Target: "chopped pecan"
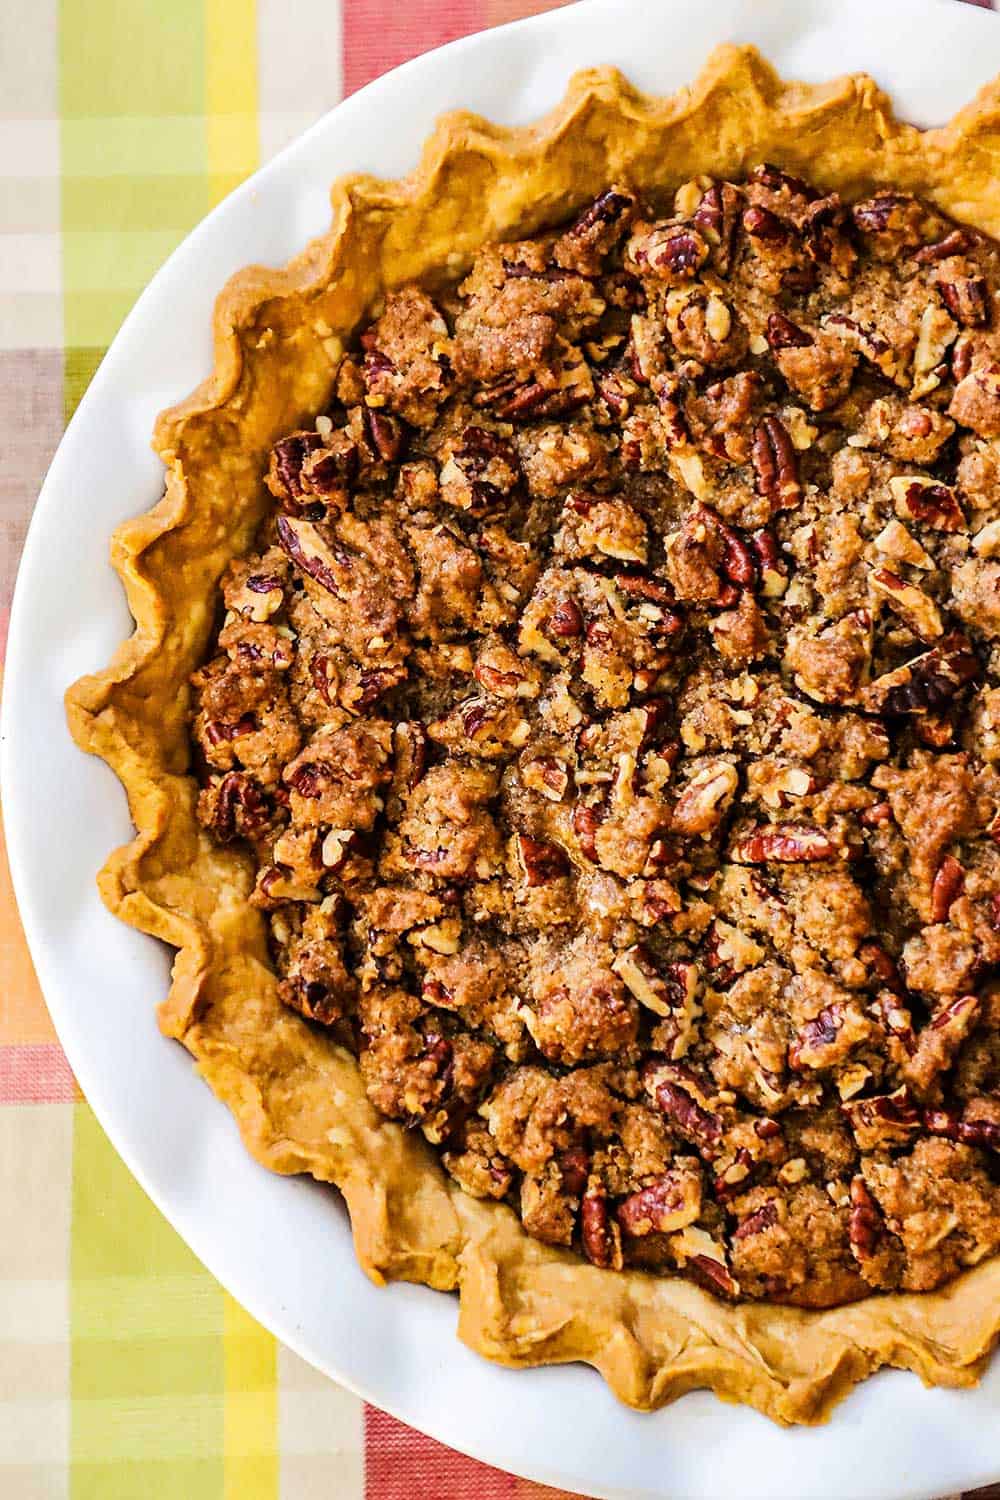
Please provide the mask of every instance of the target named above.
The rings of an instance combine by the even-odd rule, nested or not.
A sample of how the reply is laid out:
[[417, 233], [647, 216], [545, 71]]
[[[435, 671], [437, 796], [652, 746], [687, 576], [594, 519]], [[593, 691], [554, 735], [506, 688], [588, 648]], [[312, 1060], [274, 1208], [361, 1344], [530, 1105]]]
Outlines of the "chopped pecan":
[[814, 342], [812, 336], [780, 312], [773, 312], [769, 314], [766, 330], [766, 337], [771, 350], [778, 351], [788, 348], [802, 348], [811, 346]]
[[523, 833], [516, 835], [517, 853], [524, 872], [525, 884], [530, 888], [550, 883], [567, 875], [570, 869], [569, 860], [563, 851], [557, 846], [534, 839]]
[[225, 843], [236, 837], [253, 837], [254, 833], [265, 827], [270, 820], [270, 809], [266, 796], [253, 778], [241, 772], [230, 772], [217, 784], [210, 826], [215, 836]]
[[821, 1070], [840, 1062], [855, 1043], [867, 1038], [871, 1030], [870, 1025], [854, 1007], [843, 1002], [837, 1001], [826, 1006], [802, 1027], [788, 1049], [788, 1065], [796, 1071]]
[[925, 713], [948, 709], [961, 689], [981, 673], [980, 663], [967, 638], [956, 632], [944, 637], [933, 649], [914, 658], [903, 666], [883, 675], [862, 690], [862, 704], [869, 711], [896, 715]]
[[784, 194], [791, 198], [801, 198], [810, 203], [820, 195], [801, 178], [789, 173], [772, 163], [764, 161], [754, 167], [750, 175], [751, 180], [775, 192]]
[[792, 228], [777, 215], [765, 207], [758, 205], [752, 205], [744, 211], [742, 219], [743, 226], [749, 237], [773, 244], [778, 244], [790, 241], [793, 234]]
[[584, 632], [584, 619], [579, 607], [574, 598], [566, 596], [558, 600], [544, 624], [545, 631], [552, 636], [562, 639], [571, 639], [582, 636]]
[[850, 1190], [850, 1206], [848, 1233], [851, 1246], [860, 1261], [873, 1256], [884, 1233], [884, 1223], [880, 1212], [863, 1178], [858, 1175], [852, 1179]]
[[931, 264], [965, 252], [971, 248], [973, 243], [973, 234], [965, 229], [956, 229], [940, 240], [923, 246], [913, 255], [917, 264]]
[[632, 1237], [640, 1237], [653, 1232], [663, 1233], [679, 1230], [694, 1222], [700, 1215], [702, 1200], [701, 1176], [699, 1171], [685, 1170], [678, 1166], [666, 1172], [645, 1187], [625, 1198], [618, 1207], [617, 1216], [622, 1228]]
[[698, 976], [696, 966], [690, 961], [674, 961], [659, 969], [643, 944], [637, 944], [617, 955], [612, 967], [638, 1002], [658, 1016], [671, 1021], [672, 1038], [668, 1049], [665, 1036], [660, 1036], [672, 1062], [686, 1054], [693, 1038], [697, 1009]]
[[605, 258], [618, 243], [631, 223], [636, 207], [636, 196], [625, 187], [613, 186], [604, 190], [588, 207], [584, 209], [555, 246], [555, 258], [560, 264], [585, 273], [593, 273], [599, 270]]
[[345, 559], [336, 555], [314, 524], [308, 521], [279, 515], [276, 524], [279, 543], [292, 562], [328, 592], [339, 597], [343, 594], [337, 572], [345, 565]]
[[675, 830], [687, 835], [706, 834], [719, 825], [738, 785], [738, 774], [731, 762], [719, 760], [703, 767], [693, 776], [682, 792], [673, 810], [672, 825]]
[[947, 1071], [979, 1016], [981, 1005], [979, 996], [968, 993], [942, 1005], [917, 1035], [914, 1051], [904, 1067], [904, 1075], [918, 1094], [924, 1097], [935, 1085], [940, 1074]]
[[959, 324], [965, 327], [982, 327], [990, 322], [990, 299], [986, 278], [976, 275], [967, 277], [955, 277], [953, 281], [938, 280], [938, 288], [947, 309]]
[[304, 431], [294, 433], [278, 442], [271, 451], [269, 472], [267, 478], [268, 487], [279, 500], [296, 502], [301, 499], [304, 493], [302, 470], [308, 457], [323, 447], [323, 440], [317, 432]]
[[890, 1146], [908, 1144], [913, 1132], [921, 1128], [921, 1115], [905, 1085], [889, 1094], [851, 1100], [842, 1104], [841, 1108], [849, 1122], [859, 1149], [867, 1152]]
[[[1000, 1111], [995, 1098], [987, 1101], [971, 1101], [961, 1113], [951, 1109], [932, 1108], [924, 1111], [923, 1124], [931, 1134], [942, 1136], [966, 1145], [987, 1148], [1000, 1152]], [[975, 1107], [977, 1103], [986, 1104], [989, 1110], [977, 1115]]]
[[710, 1158], [715, 1154], [723, 1134], [723, 1121], [720, 1115], [708, 1107], [708, 1090], [691, 1070], [679, 1064], [667, 1064], [653, 1060], [644, 1068], [645, 1087], [658, 1107], [681, 1136], [695, 1145], [703, 1156]]
[[709, 247], [705, 240], [694, 228], [680, 224], [668, 224], [653, 227], [649, 232], [633, 237], [628, 248], [632, 262], [640, 274], [650, 275], [672, 284], [678, 284], [692, 279], [708, 257]]
[[903, 519], [944, 531], [959, 531], [965, 529], [966, 520], [953, 487], [922, 476], [899, 476], [889, 479], [889, 486], [893, 496], [896, 513]]
[[872, 570], [870, 577], [872, 591], [879, 597], [885, 600], [921, 640], [929, 641], [941, 637], [944, 633], [944, 627], [939, 610], [932, 598], [916, 585], [908, 583], [887, 568], [879, 567]]
[[778, 1206], [774, 1200], [770, 1200], [742, 1220], [738, 1226], [733, 1232], [733, 1240], [740, 1240], [754, 1236], [775, 1225], [778, 1221]]
[[588, 859], [597, 864], [599, 858], [596, 843], [596, 834], [604, 815], [601, 809], [578, 802], [574, 808], [572, 816], [572, 826], [580, 845], [581, 850]]

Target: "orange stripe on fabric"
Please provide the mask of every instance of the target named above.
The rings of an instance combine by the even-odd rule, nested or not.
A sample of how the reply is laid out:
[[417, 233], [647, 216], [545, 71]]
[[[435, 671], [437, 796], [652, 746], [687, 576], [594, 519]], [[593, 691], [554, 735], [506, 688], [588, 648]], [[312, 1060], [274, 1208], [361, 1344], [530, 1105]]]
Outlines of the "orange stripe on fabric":
[[56, 1042], [56, 1034], [44, 1002], [28, 950], [15, 903], [8, 865], [3, 830], [0, 824], [0, 1046], [51, 1044]]

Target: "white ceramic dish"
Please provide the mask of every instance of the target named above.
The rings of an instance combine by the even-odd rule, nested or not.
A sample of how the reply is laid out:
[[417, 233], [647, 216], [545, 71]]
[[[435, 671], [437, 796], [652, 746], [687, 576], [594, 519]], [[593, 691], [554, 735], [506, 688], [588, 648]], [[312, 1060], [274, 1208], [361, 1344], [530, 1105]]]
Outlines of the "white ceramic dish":
[[155, 503], [163, 478], [148, 441], [156, 411], [187, 393], [209, 369], [211, 300], [230, 274], [248, 262], [282, 263], [327, 225], [329, 180], [359, 167], [395, 176], [411, 167], [437, 112], [466, 105], [507, 123], [529, 121], [556, 102], [573, 68], [610, 61], [647, 89], [668, 93], [693, 76], [720, 40], [755, 41], [785, 75], [817, 80], [864, 67], [892, 92], [903, 115], [922, 124], [940, 123], [1000, 68], [1000, 20], [947, 0], [672, 0], [589, 0], [584, 4], [460, 42], [407, 65], [342, 104], [219, 207], [167, 262], [129, 316], [63, 439], [38, 502], [18, 580], [7, 665], [2, 763], [6, 823], [16, 891], [37, 970], [69, 1059], [98, 1117], [136, 1177], [209, 1268], [258, 1319], [315, 1365], [407, 1422], [480, 1459], [569, 1490], [630, 1500], [737, 1495], [746, 1500], [918, 1500], [990, 1482], [1000, 1476], [1000, 1359], [976, 1392], [924, 1391], [910, 1375], [886, 1372], [856, 1390], [825, 1429], [782, 1431], [757, 1415], [699, 1392], [650, 1417], [618, 1407], [596, 1374], [579, 1367], [513, 1373], [488, 1365], [455, 1341], [455, 1300], [414, 1286], [376, 1290], [356, 1267], [344, 1211], [332, 1191], [265, 1173], [244, 1153], [228, 1112], [197, 1079], [186, 1052], [159, 1038], [153, 1012], [169, 981], [167, 950], [117, 923], [98, 901], [93, 875], [111, 848], [131, 835], [125, 799], [109, 769], [75, 750], [64, 726], [61, 697], [69, 681], [104, 664], [130, 625], [122, 594], [106, 558], [112, 527]]

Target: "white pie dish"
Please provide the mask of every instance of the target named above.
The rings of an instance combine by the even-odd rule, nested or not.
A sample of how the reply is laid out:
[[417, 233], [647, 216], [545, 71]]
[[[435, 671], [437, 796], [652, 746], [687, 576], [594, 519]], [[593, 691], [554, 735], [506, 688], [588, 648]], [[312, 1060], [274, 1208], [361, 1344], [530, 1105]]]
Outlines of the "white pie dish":
[[1000, 1467], [994, 1422], [1000, 1379], [995, 1369], [976, 1393], [922, 1392], [911, 1376], [883, 1375], [854, 1394], [825, 1431], [787, 1433], [701, 1393], [651, 1418], [620, 1409], [594, 1376], [580, 1369], [507, 1373], [477, 1360], [454, 1341], [454, 1302], [411, 1287], [376, 1291], [357, 1270], [344, 1215], [326, 1190], [268, 1176], [245, 1156], [230, 1120], [195, 1077], [184, 1054], [160, 1040], [152, 1006], [167, 987], [167, 955], [155, 944], [121, 927], [99, 906], [92, 876], [111, 846], [130, 833], [124, 799], [108, 770], [74, 752], [62, 723], [61, 692], [74, 676], [103, 665], [128, 626], [118, 585], [106, 562], [106, 538], [117, 522], [153, 504], [162, 479], [147, 442], [156, 410], [186, 392], [208, 370], [211, 301], [230, 273], [253, 260], [280, 264], [325, 226], [329, 180], [358, 166], [392, 176], [410, 167], [436, 112], [462, 104], [509, 123], [531, 119], [557, 100], [574, 67], [612, 61], [644, 88], [666, 93], [693, 77], [714, 43], [754, 40], [785, 75], [820, 79], [863, 66], [894, 94], [901, 113], [924, 124], [943, 120], [1000, 68], [1000, 30], [990, 18], [949, 5], [885, 3], [872, 15], [859, 5], [723, 4], [703, 16], [697, 3], [675, 3], [667, 13], [648, 5], [592, 0], [585, 6], [458, 44], [401, 70], [335, 111], [223, 205], [181, 248], [148, 289], [119, 336], [63, 442], [44, 489], [26, 550], [13, 616], [5, 702], [4, 793], [15, 882], [36, 964], [70, 1060], [102, 1122], [136, 1175], [203, 1260], [260, 1319], [314, 1363], [416, 1426], [489, 1461], [565, 1487], [603, 1495], [930, 1496], [993, 1479]]

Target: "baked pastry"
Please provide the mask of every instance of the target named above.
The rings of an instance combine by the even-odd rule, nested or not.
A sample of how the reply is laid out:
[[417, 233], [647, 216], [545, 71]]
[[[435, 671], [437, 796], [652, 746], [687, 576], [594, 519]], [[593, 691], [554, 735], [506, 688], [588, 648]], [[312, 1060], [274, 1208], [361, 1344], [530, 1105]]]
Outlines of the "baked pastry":
[[235, 1112], [252, 1153], [278, 1171], [307, 1171], [342, 1188], [366, 1270], [462, 1290], [461, 1335], [510, 1364], [586, 1358], [633, 1404], [651, 1407], [700, 1384], [787, 1421], [818, 1420], [855, 1379], [888, 1362], [955, 1384], [976, 1378], [997, 1331], [1000, 1272], [997, 831], [1000, 393], [993, 311], [999, 267], [989, 91], [943, 132], [897, 125], [870, 79], [785, 87], [751, 49], [722, 48], [690, 93], [646, 100], [609, 71], [578, 75], [556, 114], [532, 131], [502, 131], [465, 115], [443, 121], [411, 181], [338, 183], [334, 231], [283, 272], [246, 271], [219, 298], [214, 377], [156, 428], [169, 479], [164, 502], [115, 538], [138, 629], [109, 671], [70, 690], [70, 724], [126, 781], [139, 834], [101, 873], [111, 908], [181, 949], [161, 1020]]

